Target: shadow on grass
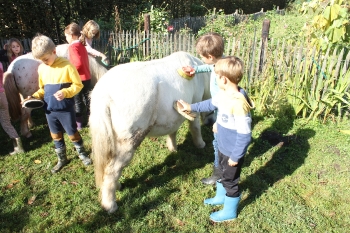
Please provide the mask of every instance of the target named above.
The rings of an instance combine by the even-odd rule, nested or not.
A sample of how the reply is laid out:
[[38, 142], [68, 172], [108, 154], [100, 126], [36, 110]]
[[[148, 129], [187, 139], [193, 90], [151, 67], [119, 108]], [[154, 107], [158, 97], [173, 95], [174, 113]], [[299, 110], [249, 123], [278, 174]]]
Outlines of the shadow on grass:
[[[19, 209], [5, 213], [4, 209], [0, 209], [0, 231], [1, 233], [10, 232], [25, 232], [26, 227], [30, 221], [30, 217], [32, 210], [31, 211], [32, 206], [28, 205], [27, 205], [26, 201], [23, 200], [23, 206]], [[5, 202], [11, 203], [12, 202], [11, 197], [11, 191], [6, 189], [5, 187], [2, 187], [2, 196], [0, 196], [0, 203], [4, 203], [5, 199], [9, 199]], [[40, 203], [39, 199], [40, 200], [42, 200], [42, 197], [47, 195], [48, 191], [47, 190], [43, 190], [43, 191], [37, 193], [36, 197], [37, 199], [36, 204]], [[6, 192], [10, 192], [7, 195]], [[18, 205], [18, 203], [15, 204]]]
[[[24, 207], [14, 211], [6, 213], [3, 213], [3, 210], [0, 210], [0, 226], [1, 232], [18, 232], [25, 227], [29, 220], [29, 212], [27, 207]], [[5, 197], [0, 197], [0, 202], [4, 202], [4, 200], [1, 200]]]
[[[194, 147], [191, 134], [188, 132], [183, 143], [178, 146], [178, 152], [170, 152], [162, 163], [154, 166], [144, 171], [141, 175], [133, 177], [129, 179], [125, 179], [122, 184], [122, 189], [129, 189], [131, 194], [117, 201], [118, 209], [115, 213], [109, 214], [103, 210], [99, 211], [90, 219], [83, 223], [75, 223], [61, 230], [67, 232], [73, 229], [87, 230], [91, 232], [97, 231], [102, 228], [108, 226], [113, 227], [119, 222], [130, 222], [139, 219], [141, 222], [147, 214], [149, 212], [166, 202], [168, 197], [173, 193], [179, 191], [179, 188], [175, 187], [168, 189], [157, 189], [157, 194], [152, 196], [148, 201], [142, 203], [136, 199], [140, 199], [147, 193], [156, 188], [162, 187], [176, 177], [183, 176], [186, 180], [186, 176], [193, 170], [204, 167], [208, 163], [213, 161], [212, 148], [210, 148], [212, 139], [211, 127], [205, 126], [201, 127], [204, 142], [205, 141], [207, 146], [203, 149], [198, 149]], [[132, 232], [132, 228], [128, 229], [123, 229], [123, 232]], [[125, 205], [127, 205], [127, 211], [123, 210]], [[121, 224], [124, 226], [128, 224]]]
[[270, 157], [269, 161], [262, 166], [254, 173], [246, 177], [240, 184], [241, 191], [249, 189], [250, 193], [248, 197], [240, 203], [239, 208], [240, 210], [252, 203], [258, 198], [267, 190], [276, 183], [285, 177], [292, 174], [295, 170], [302, 166], [308, 154], [310, 147], [308, 140], [315, 135], [315, 131], [311, 129], [307, 129], [300, 128], [293, 135], [288, 135], [288, 132], [293, 128], [294, 118], [288, 116], [296, 115], [293, 112], [286, 115], [282, 115], [273, 122], [271, 126], [263, 131], [258, 138], [254, 140], [254, 145], [249, 150], [249, 154], [247, 154], [243, 166], [250, 166], [252, 161], [257, 157], [262, 155], [266, 152], [276, 146], [276, 149]]
[[[30, 130], [33, 136], [30, 138], [25, 138], [22, 136], [20, 136], [22, 141], [23, 147], [26, 152], [35, 150], [39, 148], [44, 144], [52, 141], [46, 119], [43, 109], [37, 109], [32, 111], [32, 117], [35, 125], [34, 129]], [[0, 156], [5, 156], [10, 155], [8, 154], [14, 150], [13, 146], [12, 141], [2, 128], [0, 131], [0, 146], [1, 144]], [[20, 134], [20, 121], [12, 122], [12, 123], [16, 130], [19, 136]]]

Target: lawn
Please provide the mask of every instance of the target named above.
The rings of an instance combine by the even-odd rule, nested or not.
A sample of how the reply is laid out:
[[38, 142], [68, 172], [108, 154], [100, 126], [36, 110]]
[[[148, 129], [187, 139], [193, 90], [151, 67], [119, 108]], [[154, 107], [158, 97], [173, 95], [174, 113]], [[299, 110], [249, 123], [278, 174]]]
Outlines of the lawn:
[[[33, 114], [36, 125], [32, 130], [33, 135], [32, 139], [22, 139], [27, 152], [13, 156], [7, 155], [12, 149], [12, 143], [4, 131], [0, 128], [0, 232], [343, 232], [350, 227], [350, 192], [349, 188], [350, 158], [349, 135], [340, 133], [338, 129], [350, 129], [350, 123], [348, 119], [336, 125], [331, 119], [325, 124], [314, 122], [306, 122], [302, 119], [294, 119], [285, 115], [278, 117], [253, 117], [253, 140], [247, 153], [241, 178], [242, 195], [238, 218], [234, 221], [222, 223], [211, 223], [208, 215], [222, 207], [204, 206], [203, 199], [215, 196], [215, 187], [202, 185], [200, 179], [211, 174], [213, 155], [211, 127], [202, 125], [202, 133], [207, 146], [203, 149], [197, 149], [193, 146], [186, 121], [180, 129], [177, 140], [179, 146], [177, 152], [169, 152], [165, 145], [165, 138], [148, 138], [141, 144], [129, 166], [124, 169], [121, 181], [123, 188], [117, 192], [117, 201], [119, 208], [114, 214], [107, 214], [100, 206], [98, 200], [98, 191], [95, 186], [93, 166], [84, 167], [76, 155], [71, 143], [67, 143], [68, 156], [71, 161], [59, 174], [52, 175], [50, 169], [57, 161], [43, 112], [37, 109]], [[82, 132], [86, 147], [91, 152], [89, 130], [87, 126]]]

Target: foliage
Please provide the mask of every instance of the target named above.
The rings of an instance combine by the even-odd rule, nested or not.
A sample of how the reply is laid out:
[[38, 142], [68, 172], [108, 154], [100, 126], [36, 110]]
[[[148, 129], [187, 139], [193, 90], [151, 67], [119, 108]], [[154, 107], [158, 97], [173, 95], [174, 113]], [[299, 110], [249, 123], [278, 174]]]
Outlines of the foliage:
[[198, 32], [198, 36], [211, 32], [215, 32], [220, 34], [221, 35], [225, 38], [226, 38], [234, 36], [233, 31], [234, 33], [233, 27], [235, 23], [235, 17], [232, 15], [225, 15], [224, 10], [220, 9], [217, 11], [215, 7], [214, 9], [208, 11], [206, 15], [206, 25], [199, 30]]
[[19, 0], [17, 1], [4, 1], [0, 4], [3, 10], [0, 13], [0, 20], [3, 26], [0, 29], [0, 34], [6, 38], [14, 37], [23, 38], [32, 38], [37, 33], [41, 33], [51, 37], [57, 43], [62, 43], [64, 40], [64, 27], [74, 21], [78, 23], [83, 24], [90, 19], [99, 19], [107, 22], [111, 17], [113, 11], [112, 0], [106, 0], [96, 1], [92, 0], [80, 1], [49, 1]]
[[[19, 0], [15, 1], [1, 1], [0, 21], [2, 26], [0, 29], [0, 34], [2, 38], [7, 38], [16, 37], [20, 39], [25, 38], [31, 38], [37, 33], [41, 33], [53, 38], [56, 43], [63, 43], [65, 40], [63, 32], [65, 26], [72, 22], [76, 22], [82, 25], [87, 21], [91, 19], [99, 22], [104, 30], [114, 30], [115, 8], [119, 8], [119, 16], [122, 27], [122, 30], [131, 30], [138, 29], [139, 17], [146, 9], [150, 10], [150, 5], [157, 9], [163, 9], [165, 4], [163, 0], [155, 0], [151, 1], [141, 0], [116, 1], [110, 0], [88, 0], [80, 1], [76, 0], [66, 1], [48, 1]], [[261, 1], [257, 0], [249, 0], [231, 1], [222, 0], [218, 1], [198, 0], [172, 0], [166, 2], [167, 6], [166, 10], [168, 18], [178, 18], [188, 16], [202, 16], [206, 12], [202, 5], [209, 9], [224, 9], [228, 13], [233, 13], [237, 9], [243, 9], [245, 13], [253, 13], [261, 9]], [[273, 9], [273, 5], [278, 5], [282, 8], [290, 1], [286, 0], [269, 0], [264, 2], [264, 6], [265, 10]], [[156, 27], [161, 30], [162, 26], [158, 24]]]
[[[331, 56], [328, 51], [323, 60], [322, 64], [318, 64], [319, 60], [315, 58], [316, 52], [315, 48], [311, 51], [307, 51], [299, 54], [290, 50], [290, 53], [298, 54], [295, 60], [283, 61], [272, 54], [268, 55], [269, 59], [264, 66], [263, 72], [258, 76], [254, 77], [251, 83], [245, 84], [250, 91], [257, 107], [256, 112], [262, 115], [270, 115], [285, 105], [290, 105], [294, 110], [294, 115], [310, 120], [316, 120], [322, 118], [325, 123], [329, 118], [340, 122], [346, 111], [350, 108], [349, 95], [347, 90], [350, 88], [350, 70], [345, 70], [346, 66], [341, 67], [335, 64], [339, 57], [343, 57], [344, 51], [343, 49], [339, 55], [335, 53]], [[297, 45], [294, 49], [300, 51], [302, 47]], [[271, 53], [274, 49], [273, 45], [267, 53]]]
[[307, 16], [301, 17], [299, 13], [292, 8], [289, 10], [281, 13], [275, 9], [270, 11], [265, 12], [259, 16], [259, 14], [250, 17], [242, 12], [237, 12], [243, 16], [235, 18], [235, 14], [227, 15], [226, 16], [223, 10], [215, 11], [217, 10], [208, 10], [206, 17], [206, 25], [199, 30], [198, 35], [201, 35], [210, 32], [216, 32], [220, 34], [225, 38], [244, 38], [246, 39], [255, 37], [260, 38], [262, 29], [263, 21], [267, 19], [270, 21], [270, 25], [269, 38], [280, 39], [286, 39], [290, 42], [296, 42], [300, 40], [299, 32], [302, 27], [307, 21], [309, 19]]
[[312, 22], [306, 25], [300, 35], [304, 35], [310, 38], [311, 44], [325, 51], [330, 47], [333, 49], [337, 46], [341, 46], [341, 47], [350, 45], [350, 22], [349, 5], [342, 5], [344, 1], [342, 0], [314, 0], [310, 2], [304, 2], [300, 10], [302, 12], [305, 14], [310, 13], [314, 15]]
[[[145, 14], [149, 14], [150, 18], [150, 30], [157, 33], [167, 33], [167, 21], [168, 23], [170, 18], [169, 15], [170, 15], [168, 10], [167, 9], [168, 5], [167, 3], [164, 7], [163, 4], [160, 7], [156, 7], [152, 5], [151, 4], [150, 8], [146, 8], [139, 17], [139, 25], [143, 25], [144, 21], [144, 18]], [[139, 26], [139, 29], [143, 30], [144, 29]]]
[[[304, 25], [304, 24], [310, 20], [310, 17], [307, 15], [300, 17], [300, 13], [293, 9], [289, 9], [283, 14], [279, 14], [274, 11], [267, 11], [264, 19], [270, 19], [270, 28], [269, 37], [276, 39], [274, 40], [280, 39], [284, 39], [289, 43], [296, 44], [302, 40], [299, 34], [301, 29]], [[261, 27], [263, 18], [256, 20], [259, 21], [259, 32]]]

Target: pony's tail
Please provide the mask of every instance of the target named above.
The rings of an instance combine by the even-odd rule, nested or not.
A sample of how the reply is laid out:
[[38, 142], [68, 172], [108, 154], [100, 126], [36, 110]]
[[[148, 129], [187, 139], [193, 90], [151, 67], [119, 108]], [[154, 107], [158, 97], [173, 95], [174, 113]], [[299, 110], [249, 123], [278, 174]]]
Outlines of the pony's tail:
[[11, 119], [15, 121], [19, 119], [21, 115], [21, 109], [22, 107], [20, 103], [21, 103], [21, 99], [16, 85], [15, 82], [13, 74], [10, 72], [5, 72], [3, 78], [3, 82], [6, 96], [8, 103], [9, 112]]
[[113, 129], [110, 103], [114, 103], [107, 96], [101, 97], [105, 93], [100, 93], [94, 97], [94, 93], [101, 90], [94, 89], [91, 95], [91, 114], [89, 120], [90, 131], [92, 142], [92, 153], [94, 162], [95, 174], [95, 181], [97, 187], [101, 187], [103, 181], [104, 175], [104, 171], [106, 167], [113, 157], [116, 156], [117, 151], [117, 147], [115, 141], [117, 137]]

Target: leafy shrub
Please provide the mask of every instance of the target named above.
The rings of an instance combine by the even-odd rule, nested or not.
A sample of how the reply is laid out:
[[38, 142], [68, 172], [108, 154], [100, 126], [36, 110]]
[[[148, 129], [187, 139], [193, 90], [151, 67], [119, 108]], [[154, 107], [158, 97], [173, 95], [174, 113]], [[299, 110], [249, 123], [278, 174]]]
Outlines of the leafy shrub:
[[309, 2], [304, 2], [300, 10], [304, 15], [308, 14], [313, 16], [313, 20], [305, 26], [300, 34], [306, 36], [307, 39], [310, 40], [311, 44], [325, 51], [330, 47], [333, 49], [338, 46], [344, 47], [350, 45], [350, 16], [349, 12], [350, 10], [349, 5], [342, 4], [346, 2], [342, 0], [331, 0], [333, 1], [325, 0], [313, 0]]

